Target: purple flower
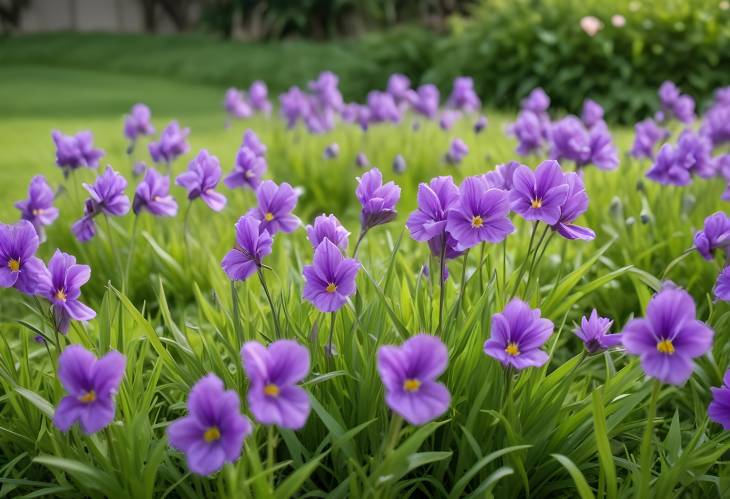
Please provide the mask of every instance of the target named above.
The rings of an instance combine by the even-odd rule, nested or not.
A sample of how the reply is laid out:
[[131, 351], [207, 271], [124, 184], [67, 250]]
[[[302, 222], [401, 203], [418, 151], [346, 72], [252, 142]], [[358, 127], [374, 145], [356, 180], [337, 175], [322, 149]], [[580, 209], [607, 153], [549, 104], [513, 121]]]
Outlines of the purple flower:
[[84, 204], [83, 216], [73, 224], [71, 228], [72, 232], [79, 242], [86, 242], [92, 239], [96, 234], [96, 224], [94, 219], [100, 212], [95, 210], [95, 206], [91, 199], [87, 199]]
[[268, 425], [276, 425], [280, 427], [295, 430], [302, 428], [306, 423], [310, 410], [310, 402], [307, 392], [296, 384], [308, 375], [310, 368], [310, 357], [308, 349], [293, 340], [280, 340], [270, 344], [268, 348], [255, 341], [246, 342], [241, 349], [241, 356], [244, 369], [250, 381], [250, 385], [247, 398], [251, 411], [258, 422]]
[[509, 195], [512, 210], [528, 221], [542, 221], [550, 225], [555, 225], [561, 218], [561, 208], [567, 199], [570, 188], [566, 182], [565, 177], [557, 161], [547, 160], [541, 163], [534, 172], [526, 166], [521, 166], [516, 169], [513, 175], [513, 185]]
[[356, 162], [355, 160], [356, 166], [357, 166], [361, 168], [366, 168], [370, 166], [370, 162], [364, 152], [359, 152], [356, 157]]
[[574, 162], [578, 168], [592, 163], [603, 169], [612, 169], [618, 166], [618, 157], [609, 132], [605, 124], [600, 122], [587, 131], [582, 122], [573, 116], [568, 116], [552, 124], [550, 136], [552, 145], [551, 152], [551, 159], [562, 160], [566, 159]]
[[247, 279], [261, 268], [263, 258], [271, 253], [273, 240], [267, 230], [260, 230], [261, 222], [250, 215], [243, 215], [235, 225], [236, 233], [234, 247], [225, 255], [221, 263], [223, 269], [230, 279], [234, 281]]
[[613, 321], [603, 317], [598, 316], [597, 312], [594, 308], [589, 318], [584, 316], [581, 320], [581, 325], [574, 332], [583, 342], [587, 351], [592, 354], [621, 344], [621, 334], [608, 334]]
[[93, 319], [96, 315], [93, 310], [79, 301], [81, 287], [89, 280], [91, 272], [89, 266], [76, 264], [76, 258], [57, 249], [48, 263], [47, 271], [42, 274], [37, 283], [38, 287], [37, 292], [51, 303], [56, 327], [60, 333], [66, 333], [71, 320], [86, 321]]
[[257, 111], [269, 114], [271, 111], [272, 106], [268, 99], [268, 89], [266, 83], [257, 79], [251, 85], [248, 93], [251, 106]]
[[401, 154], [397, 154], [394, 159], [392, 165], [394, 173], [401, 174], [405, 172], [407, 164], [405, 158]]
[[703, 122], [700, 133], [711, 141], [714, 147], [730, 141], [730, 103], [716, 103], [708, 109], [704, 116]]
[[523, 165], [515, 161], [511, 161], [507, 163], [498, 165], [495, 170], [485, 173], [483, 177], [489, 187], [508, 191], [512, 189], [513, 175], [517, 168]]
[[717, 212], [705, 218], [703, 229], [697, 232], [694, 237], [694, 244], [699, 253], [707, 260], [713, 260], [716, 249], [722, 250], [726, 257], [730, 256], [730, 218], [723, 212]]
[[545, 140], [546, 128], [550, 123], [544, 121], [539, 115], [531, 111], [524, 110], [519, 113], [516, 121], [508, 127], [507, 133], [514, 136], [518, 141], [517, 153], [523, 156], [539, 152], [542, 147]]
[[445, 156], [445, 160], [448, 164], [453, 165], [458, 165], [465, 158], [469, 151], [468, 147], [462, 140], [458, 138], [454, 138], [451, 143], [449, 148]]
[[246, 146], [242, 146], [237, 153], [233, 171], [224, 179], [224, 183], [228, 188], [232, 189], [240, 187], [247, 187], [255, 191], [261, 183], [263, 174], [267, 171], [267, 163], [265, 158], [256, 154], [253, 150]]
[[262, 157], [266, 156], [267, 150], [267, 146], [261, 141], [256, 133], [252, 129], [247, 129], [244, 133], [242, 147], [246, 147], [250, 149], [256, 156]]
[[414, 111], [430, 119], [435, 118], [438, 111], [440, 95], [437, 87], [432, 84], [423, 84], [415, 91], [409, 92], [409, 98], [410, 104]]
[[260, 184], [256, 192], [258, 201], [258, 206], [250, 210], [248, 214], [261, 222], [260, 231], [266, 230], [272, 235], [279, 231], [287, 233], [294, 231], [300, 224], [299, 219], [291, 213], [297, 204], [298, 196], [290, 184], [286, 183], [279, 185], [270, 180], [266, 180]]
[[466, 178], [461, 185], [459, 198], [451, 207], [448, 212], [446, 229], [449, 233], [458, 243], [457, 249], [462, 250], [468, 249], [482, 242], [498, 243], [503, 240], [514, 231], [514, 227], [508, 216], [510, 208], [507, 192], [499, 189], [490, 189], [482, 177], [475, 176]]
[[462, 112], [450, 109], [445, 109], [441, 114], [439, 121], [439, 125], [442, 130], [447, 131], [451, 129], [454, 125], [461, 117], [461, 113]]
[[677, 156], [675, 148], [670, 144], [667, 143], [662, 146], [652, 166], [646, 174], [646, 177], [656, 182], [663, 184], [669, 184], [681, 186], [688, 185], [691, 181], [691, 175], [685, 164], [677, 161]]
[[371, 113], [369, 107], [354, 103], [344, 105], [341, 115], [342, 120], [348, 123], [357, 123], [364, 132], [368, 129], [371, 119]]
[[613, 142], [612, 137], [605, 123], [600, 121], [591, 128], [589, 133], [590, 149], [590, 157], [585, 164], [591, 163], [603, 170], [613, 170], [618, 166], [619, 162], [617, 150]]
[[412, 238], [417, 241], [426, 242], [436, 238], [440, 241], [446, 232], [448, 210], [459, 200], [459, 191], [451, 176], [440, 176], [431, 180], [429, 184], [420, 183], [417, 196], [417, 210], [411, 213], [406, 224]]
[[79, 345], [69, 345], [60, 355], [58, 361], [58, 377], [68, 395], [61, 399], [53, 417], [54, 424], [63, 432], [68, 431], [72, 425], [78, 422], [83, 432], [88, 435], [98, 432], [114, 421], [115, 405], [114, 397], [118, 389], [125, 370], [126, 358], [117, 351], [112, 351], [97, 360], [95, 355]]
[[686, 170], [703, 178], [710, 178], [716, 175], [715, 165], [712, 159], [712, 144], [707, 138], [699, 134], [696, 134], [689, 130], [684, 130], [680, 136], [675, 151], [674, 160], [678, 166]]
[[145, 172], [144, 178], [137, 186], [133, 202], [133, 210], [135, 214], [139, 214], [143, 209], [149, 211], [152, 215], [159, 216], [176, 216], [178, 209], [177, 201], [169, 194], [169, 185], [170, 181], [169, 176], [163, 176], [153, 168], [148, 168]]
[[338, 157], [340, 149], [338, 143], [331, 143], [324, 149], [323, 154], [324, 159], [334, 159]]
[[146, 171], [147, 167], [146, 163], [143, 161], [138, 161], [136, 162], [135, 162], [132, 168], [132, 173], [133, 177], [137, 177], [141, 175]]
[[187, 138], [190, 132], [190, 128], [185, 128], [181, 129], [177, 121], [172, 121], [163, 131], [158, 142], [153, 142], [149, 144], [148, 148], [153, 161], [157, 163], [163, 162], [169, 165], [178, 157], [188, 152], [190, 147], [187, 142]]
[[448, 100], [447, 105], [452, 108], [461, 110], [465, 112], [473, 112], [478, 111], [481, 106], [481, 102], [474, 89], [474, 83], [472, 77], [456, 77], [453, 83], [453, 90]]
[[669, 131], [658, 126], [654, 120], [649, 118], [635, 124], [635, 139], [630, 154], [636, 158], [654, 158], [654, 146], [659, 142], [665, 140], [670, 136]]
[[393, 181], [383, 184], [381, 171], [376, 168], [372, 168], [360, 177], [357, 177], [358, 184], [355, 193], [362, 206], [361, 215], [361, 222], [362, 230], [365, 231], [377, 225], [388, 223], [396, 217], [397, 213], [395, 208], [400, 198], [401, 189]]
[[28, 189], [28, 199], [18, 202], [14, 205], [21, 213], [21, 218], [31, 222], [40, 236], [42, 235], [43, 227], [51, 224], [55, 221], [59, 214], [59, 209], [53, 206], [54, 198], [54, 193], [50, 186], [44, 177], [39, 175], [32, 178]]
[[389, 122], [396, 123], [400, 121], [401, 117], [401, 113], [392, 95], [386, 92], [374, 91], [370, 91], [367, 97], [367, 106], [369, 113], [368, 117], [370, 122], [376, 123]]
[[713, 421], [723, 426], [724, 430], [730, 430], [730, 369], [724, 374], [723, 386], [718, 388], [714, 387], [711, 388], [713, 399], [708, 408], [708, 417]]
[[379, 347], [377, 354], [377, 368], [386, 391], [385, 400], [387, 405], [410, 424], [422, 425], [442, 415], [449, 408], [450, 394], [446, 386], [436, 380], [446, 369], [448, 361], [448, 350], [439, 338], [424, 334], [420, 334], [406, 340], [401, 346], [388, 345]]
[[387, 91], [393, 98], [397, 104], [407, 101], [411, 83], [409, 78], [405, 75], [396, 73], [391, 75], [388, 80], [387, 87]]
[[488, 120], [486, 116], [480, 116], [473, 126], [474, 132], [474, 133], [478, 134], [480, 133], [487, 128], [488, 122]]
[[568, 195], [565, 202], [560, 208], [561, 214], [557, 223], [552, 226], [553, 230], [557, 231], [562, 237], [571, 240], [579, 239], [584, 240], [592, 240], [596, 237], [593, 230], [573, 224], [573, 222], [588, 209], [588, 199], [581, 176], [573, 172], [565, 174], [564, 179], [568, 186]]
[[341, 224], [337, 218], [333, 214], [327, 215], [323, 214], [316, 217], [313, 224], [306, 227], [307, 237], [315, 250], [324, 239], [328, 239], [338, 247], [343, 252], [347, 249], [348, 243], [348, 238], [350, 234]]
[[247, 101], [242, 91], [235, 88], [229, 88], [226, 92], [224, 100], [224, 108], [230, 117], [240, 119], [250, 117], [252, 113], [251, 107]]
[[309, 89], [313, 92], [318, 105], [323, 108], [327, 108], [338, 112], [344, 104], [342, 96], [338, 88], [339, 79], [335, 74], [329, 71], [325, 71], [320, 73], [317, 80], [309, 82]]
[[581, 115], [581, 120], [586, 127], [590, 129], [595, 125], [603, 121], [604, 111], [601, 105], [590, 99], [586, 99], [583, 104], [583, 107]]
[[726, 266], [719, 274], [714, 288], [714, 295], [717, 300], [730, 301], [730, 266]]
[[177, 176], [175, 183], [188, 191], [188, 199], [191, 201], [199, 197], [214, 211], [221, 211], [225, 206], [227, 201], [226, 197], [214, 190], [220, 181], [221, 171], [219, 160], [214, 156], [209, 154], [207, 150], [202, 149], [197, 156], [189, 164], [187, 171]]
[[89, 194], [91, 200], [94, 204], [96, 212], [100, 211], [108, 215], [115, 216], [123, 216], [129, 211], [130, 205], [129, 199], [124, 192], [127, 185], [126, 179], [120, 174], [108, 166], [103, 174], [97, 177], [93, 185], [84, 183], [83, 186]]
[[293, 128], [296, 124], [298, 120], [303, 119], [309, 113], [309, 104], [306, 95], [298, 87], [294, 86], [284, 93], [279, 96], [280, 106], [280, 111], [287, 123], [288, 128]]
[[693, 368], [692, 359], [703, 355], [709, 350], [712, 344], [713, 330], [695, 318], [695, 305], [690, 295], [682, 289], [671, 287], [666, 287], [651, 299], [648, 305], [645, 318], [634, 319], [625, 326], [622, 338], [623, 343], [629, 353], [640, 356], [641, 364], [646, 374], [665, 383], [681, 385], [691, 376]]
[[684, 123], [689, 124], [693, 122], [695, 117], [694, 114], [695, 102], [689, 95], [681, 94], [677, 86], [672, 81], [665, 81], [661, 86], [659, 90], [659, 95], [662, 108], [664, 115], [670, 117], [674, 117]]
[[522, 101], [521, 105], [522, 111], [529, 111], [536, 114], [544, 113], [549, 109], [550, 103], [550, 98], [542, 88], [538, 87], [531, 91], [529, 95]]
[[220, 470], [225, 463], [235, 461], [240, 457], [243, 441], [252, 431], [250, 421], [240, 413], [240, 400], [235, 390], [226, 390], [222, 381], [213, 374], [208, 374], [197, 382], [192, 388], [188, 396], [187, 405], [189, 415], [181, 418], [170, 424], [167, 430], [168, 439], [172, 447], [185, 453], [188, 468], [194, 473], [205, 476], [210, 475]]
[[33, 225], [28, 220], [22, 220], [13, 225], [0, 224], [0, 288], [14, 287], [23, 293], [32, 295], [37, 293], [39, 281], [45, 272], [45, 267], [42, 261], [35, 256], [39, 243], [39, 237]]
[[124, 136], [133, 142], [140, 136], [144, 136], [154, 134], [155, 130], [151, 122], [151, 112], [148, 106], [139, 102], [133, 106], [130, 112], [130, 114], [125, 117], [124, 130]]
[[56, 147], [56, 164], [64, 170], [64, 175], [67, 175], [69, 170], [73, 170], [80, 167], [97, 168], [99, 160], [104, 154], [104, 151], [93, 147], [93, 134], [89, 131], [84, 131], [80, 132], [75, 135], [64, 135], [58, 131], [52, 131], [52, 138]]
[[528, 304], [514, 297], [506, 306], [503, 312], [494, 314], [491, 319], [491, 332], [490, 339], [485, 342], [484, 350], [487, 355], [497, 360], [505, 366], [510, 366], [520, 370], [530, 367], [539, 367], [545, 364], [549, 358], [548, 354], [540, 349], [546, 342], [554, 330], [554, 325], [550, 320], [540, 317], [540, 309], [530, 309]]
[[313, 264], [304, 267], [303, 274], [306, 282], [303, 291], [303, 298], [310, 302], [321, 312], [333, 312], [339, 310], [356, 290], [355, 279], [360, 266], [356, 260], [344, 257], [337, 246], [330, 239], [325, 239], [315, 248]]

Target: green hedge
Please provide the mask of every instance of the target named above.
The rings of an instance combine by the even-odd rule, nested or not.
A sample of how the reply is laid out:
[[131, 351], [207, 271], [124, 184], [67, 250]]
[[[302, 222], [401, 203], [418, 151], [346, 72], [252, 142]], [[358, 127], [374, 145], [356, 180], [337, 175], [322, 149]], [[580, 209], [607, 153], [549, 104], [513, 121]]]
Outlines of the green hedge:
[[[488, 105], [513, 106], [535, 86], [543, 86], [555, 105], [576, 113], [586, 96], [591, 96], [605, 106], [608, 118], [614, 121], [631, 122], [655, 110], [657, 103], [656, 90], [664, 79], [673, 80], [685, 91], [698, 98], [700, 103], [710, 97], [714, 87], [730, 84], [730, 8], [719, 0], [528, 0], [483, 0], [469, 19], [455, 19], [451, 36], [439, 44], [432, 69], [422, 77], [446, 87], [453, 77], [462, 74], [474, 75], [480, 93]], [[580, 19], [588, 15], [598, 17], [604, 28], [592, 38], [580, 28]], [[625, 26], [613, 26], [611, 17], [619, 14], [625, 18]]]

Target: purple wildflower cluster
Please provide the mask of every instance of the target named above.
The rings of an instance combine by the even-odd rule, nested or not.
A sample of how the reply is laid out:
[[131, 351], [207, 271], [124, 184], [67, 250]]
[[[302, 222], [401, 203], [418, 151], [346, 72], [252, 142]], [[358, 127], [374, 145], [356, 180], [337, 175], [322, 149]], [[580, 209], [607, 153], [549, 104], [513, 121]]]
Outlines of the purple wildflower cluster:
[[272, 106], [268, 98], [268, 89], [266, 85], [263, 81], [257, 80], [252, 83], [247, 92], [233, 88], [229, 88], [226, 92], [223, 105], [228, 117], [226, 123], [226, 127], [230, 126], [230, 120], [235, 119], [243, 119], [251, 117], [257, 112], [262, 113], [268, 116], [271, 112]]

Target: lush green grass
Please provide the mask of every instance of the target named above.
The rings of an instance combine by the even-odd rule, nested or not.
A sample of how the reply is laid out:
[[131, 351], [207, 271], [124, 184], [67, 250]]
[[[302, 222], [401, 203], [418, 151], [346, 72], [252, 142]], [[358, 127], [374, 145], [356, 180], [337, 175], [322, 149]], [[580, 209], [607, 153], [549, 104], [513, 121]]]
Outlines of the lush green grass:
[[[419, 429], [406, 427], [392, 450], [383, 447], [392, 421], [375, 368], [376, 348], [421, 331], [434, 332], [439, 290], [418, 271], [429, 260], [426, 246], [412, 241], [402, 227], [414, 205], [417, 184], [439, 174], [467, 175], [482, 172], [513, 157], [514, 143], [502, 133], [508, 117], [491, 113], [489, 132], [475, 137], [466, 121], [447, 134], [430, 123], [414, 133], [408, 125], [374, 127], [366, 137], [350, 126], [320, 137], [286, 130], [278, 120], [256, 119], [224, 131], [220, 89], [138, 75], [4, 64], [0, 69], [0, 221], [16, 219], [12, 203], [21, 198], [32, 174], [45, 173], [54, 184], [64, 183], [54, 165], [50, 131], [92, 129], [108, 163], [127, 175], [130, 169], [121, 132], [122, 115], [137, 100], [150, 104], [158, 130], [173, 116], [192, 128], [191, 149], [209, 148], [229, 170], [245, 127], [252, 126], [269, 147], [269, 176], [305, 189], [296, 211], [306, 224], [320, 211], [334, 212], [353, 234], [358, 231], [354, 154], [361, 149], [403, 188], [398, 220], [371, 232], [361, 250], [362, 265], [356, 298], [336, 316], [335, 340], [339, 353], [329, 366], [322, 353], [328, 322], [301, 298], [301, 269], [313, 255], [303, 230], [276, 237], [268, 277], [285, 324], [285, 335], [311, 347], [314, 371], [306, 383], [315, 409], [302, 432], [277, 431], [276, 467], [265, 463], [267, 430], [259, 426], [246, 443], [242, 459], [210, 479], [188, 475], [181, 454], [168, 449], [163, 429], [182, 414], [188, 388], [206, 372], [214, 372], [243, 396], [248, 385], [237, 357], [242, 342], [251, 339], [266, 341], [274, 335], [271, 314], [258, 283], [252, 280], [236, 286], [237, 306], [219, 261], [233, 243], [233, 224], [255, 201], [251, 192], [227, 191], [229, 206], [216, 216], [198, 202], [192, 209], [189, 259], [185, 250], [181, 216], [170, 220], [142, 216], [126, 295], [117, 266], [130, 254], [132, 215], [113, 221], [110, 234], [102, 224], [99, 236], [84, 246], [74, 240], [68, 229], [82, 211], [73, 194], [79, 182], [92, 180], [93, 172], [81, 171], [67, 183], [69, 193], [58, 198], [62, 214], [39, 253], [47, 258], [57, 246], [92, 266], [92, 279], [81, 295], [100, 315], [86, 326], [75, 325], [66, 340], [102, 353], [113, 347], [127, 355], [127, 370], [118, 399], [117, 421], [108, 432], [87, 438], [75, 429], [66, 436], [54, 428], [48, 415], [63, 393], [52, 368], [56, 352], [34, 344], [32, 331], [16, 322], [21, 318], [41, 328], [40, 320], [19, 303], [19, 295], [8, 290], [0, 294], [0, 492], [11, 495], [45, 491], [50, 496], [198, 497], [203, 496], [268, 497], [274, 487], [285, 497], [288, 485], [317, 497], [332, 491], [334, 497], [412, 497], [493, 493], [497, 497], [576, 497], [582, 475], [598, 497], [629, 497], [640, 484], [639, 449], [650, 389], [637, 361], [617, 351], [584, 359], [572, 324], [593, 306], [615, 320], [617, 331], [632, 315], [641, 313], [669, 263], [691, 245], [692, 235], [706, 215], [720, 208], [720, 183], [702, 181], [682, 191], [648, 184], [636, 189], [646, 166], [625, 160], [617, 172], [586, 171], [591, 208], [581, 221], [599, 233], [594, 243], [553, 240], [529, 288], [522, 282], [518, 294], [538, 306], [557, 326], [548, 346], [550, 365], [520, 373], [506, 404], [504, 369], [482, 353], [491, 315], [502, 307], [526, 253], [530, 227], [517, 220], [518, 232], [507, 241], [506, 275], [502, 270], [502, 246], [488, 247], [484, 267], [478, 273], [479, 251], [472, 251], [466, 263], [467, 284], [461, 307], [455, 306], [462, 281], [462, 259], [452, 262], [446, 288], [449, 319], [442, 336], [450, 351], [450, 366], [443, 379], [452, 393], [452, 407], [444, 417]], [[661, 390], [651, 469], [657, 497], [719, 497], [729, 492], [728, 436], [705, 418], [710, 386], [717, 386], [730, 360], [728, 307], [707, 299], [719, 267], [691, 253], [674, 267], [667, 276], [692, 291], [698, 302], [698, 315], [717, 329], [713, 354], [700, 360], [693, 379], [684, 387]], [[463, 166], [451, 169], [440, 161], [452, 136], [462, 136], [472, 149]], [[399, 177], [389, 171], [395, 154], [404, 153], [409, 169]], [[340, 159], [323, 161], [322, 150], [332, 141], [341, 145]], [[619, 146], [626, 151], [631, 139], [628, 130], [615, 130]], [[175, 164], [175, 171], [183, 170], [192, 153]], [[185, 195], [173, 188], [184, 210]]]

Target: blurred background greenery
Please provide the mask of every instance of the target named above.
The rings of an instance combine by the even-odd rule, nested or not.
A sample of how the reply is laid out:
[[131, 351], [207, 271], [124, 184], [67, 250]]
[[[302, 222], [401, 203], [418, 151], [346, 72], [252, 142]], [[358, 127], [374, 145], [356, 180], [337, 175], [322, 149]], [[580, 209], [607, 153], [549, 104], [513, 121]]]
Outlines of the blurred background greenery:
[[[472, 75], [483, 101], [490, 107], [513, 109], [533, 87], [543, 86], [551, 97], [555, 108], [577, 113], [586, 94], [604, 105], [609, 122], [633, 123], [657, 108], [656, 88], [666, 79], [675, 81], [684, 91], [696, 97], [701, 110], [716, 87], [726, 84], [730, 62], [730, 3], [726, 0], [422, 0], [304, 0], [296, 2], [281, 0], [126, 0], [140, 7], [145, 35], [50, 33], [14, 36], [0, 40], [0, 64], [37, 64], [116, 71], [135, 74], [160, 75], [197, 83], [244, 86], [256, 79], [265, 79], [274, 94], [304, 83], [325, 68], [340, 74], [344, 97], [360, 101], [370, 89], [382, 88], [391, 72], [407, 74], [415, 84], [432, 81], [446, 94], [455, 75]], [[23, 32], [23, 13], [33, 8], [34, 0], [0, 0], [0, 13], [6, 33]]]

